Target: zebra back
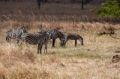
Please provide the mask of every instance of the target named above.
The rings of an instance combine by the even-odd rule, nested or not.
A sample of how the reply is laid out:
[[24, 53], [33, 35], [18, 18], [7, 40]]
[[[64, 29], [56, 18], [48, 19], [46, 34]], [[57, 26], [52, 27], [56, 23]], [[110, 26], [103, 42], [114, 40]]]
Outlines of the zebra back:
[[45, 43], [47, 39], [48, 41], [50, 38], [50, 36], [46, 33], [41, 33], [33, 34], [27, 33], [23, 33], [21, 37], [23, 41], [28, 43], [34, 45], [41, 43]]
[[21, 39], [21, 35], [24, 33], [27, 33], [26, 29], [22, 27], [23, 28], [16, 29], [18, 30], [10, 29], [6, 32], [6, 41], [10, 41], [10, 39], [15, 39], [20, 40]]
[[41, 36], [40, 34], [35, 34], [23, 33], [21, 37], [23, 41], [28, 43], [34, 45], [38, 44], [38, 42]]

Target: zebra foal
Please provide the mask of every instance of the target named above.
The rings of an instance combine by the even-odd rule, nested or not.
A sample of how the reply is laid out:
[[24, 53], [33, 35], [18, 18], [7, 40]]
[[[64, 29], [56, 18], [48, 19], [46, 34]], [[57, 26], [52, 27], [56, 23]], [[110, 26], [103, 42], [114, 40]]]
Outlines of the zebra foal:
[[75, 48], [77, 45], [77, 41], [78, 39], [81, 43], [81, 45], [85, 45], [83, 43], [83, 39], [80, 35], [76, 34], [73, 34], [69, 33], [65, 36], [64, 45], [65, 46], [68, 40], [75, 40]]
[[52, 35], [46, 32], [42, 33], [32, 34], [27, 33], [23, 33], [21, 37], [23, 42], [28, 43], [32, 45], [38, 45], [37, 51], [38, 55], [39, 53], [42, 54], [42, 46], [45, 45], [44, 53], [47, 53], [47, 48], [48, 40], [49, 40], [51, 36]]
[[21, 39], [21, 35], [24, 33], [27, 33], [26, 29], [23, 27], [20, 28], [16, 30], [12, 29], [9, 29], [6, 33], [6, 41], [9, 42], [12, 40], [10, 39], [16, 39], [17, 41], [17, 45]]

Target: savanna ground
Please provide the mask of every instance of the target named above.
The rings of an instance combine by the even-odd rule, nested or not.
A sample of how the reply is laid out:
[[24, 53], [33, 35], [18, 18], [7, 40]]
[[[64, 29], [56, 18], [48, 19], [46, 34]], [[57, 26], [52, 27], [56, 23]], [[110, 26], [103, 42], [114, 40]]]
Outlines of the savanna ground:
[[[104, 22], [89, 22], [90, 19], [93, 19], [98, 16], [90, 12], [90, 8], [99, 7], [99, 5], [92, 4], [88, 4], [85, 6], [85, 10], [81, 10], [81, 6], [78, 4], [62, 4], [48, 3], [44, 4], [41, 6], [41, 10], [39, 10], [35, 2], [31, 3], [23, 2], [13, 2], [15, 3], [10, 2], [6, 3], [4, 2], [0, 2], [0, 56], [0, 79], [120, 79], [120, 63], [113, 63], [111, 62], [112, 56], [120, 53], [120, 39], [117, 39], [113, 38], [109, 35], [105, 35], [99, 36], [98, 33], [104, 31], [102, 32], [106, 31], [109, 27], [114, 27], [116, 32], [115, 37], [120, 37], [119, 31], [120, 29], [120, 24], [116, 24]], [[12, 42], [14, 43], [7, 43], [5, 40], [6, 31], [11, 28], [17, 29], [18, 28], [24, 26], [25, 26], [30, 33], [34, 33], [38, 32], [41, 28], [44, 29], [57, 29], [63, 32], [64, 34], [69, 33], [76, 33], [80, 35], [84, 38], [84, 46], [81, 46], [79, 40], [77, 47], [74, 47], [74, 41], [68, 41], [66, 47], [64, 48], [60, 47], [59, 44], [59, 39], [57, 39], [56, 45], [55, 49], [51, 47], [51, 40], [49, 41], [48, 46], [48, 54], [44, 54], [40, 55], [36, 54], [37, 46], [27, 45], [27, 47], [22, 48], [13, 41]], [[87, 15], [86, 19], [82, 18], [82, 15]]]

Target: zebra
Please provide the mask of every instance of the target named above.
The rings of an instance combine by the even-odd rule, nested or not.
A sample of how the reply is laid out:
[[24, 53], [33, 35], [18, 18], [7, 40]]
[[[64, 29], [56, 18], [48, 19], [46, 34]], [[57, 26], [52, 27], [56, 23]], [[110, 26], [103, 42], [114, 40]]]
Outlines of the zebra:
[[41, 30], [37, 33], [40, 33], [47, 32], [51, 34], [52, 43], [52, 47], [55, 47], [55, 42], [58, 37], [60, 41], [60, 46], [63, 46], [64, 44], [64, 42], [65, 38], [63, 33], [57, 30], [53, 29], [51, 30]]
[[83, 43], [83, 39], [80, 35], [76, 34], [73, 34], [69, 33], [65, 36], [64, 45], [65, 46], [68, 40], [75, 40], [75, 48], [77, 45], [77, 41], [78, 39], [81, 43], [81, 45], [85, 45]]
[[6, 33], [6, 41], [9, 42], [12, 40], [10, 39], [16, 39], [17, 41], [17, 45], [21, 39], [21, 35], [24, 33], [28, 33], [27, 32], [26, 28], [22, 27], [16, 30], [12, 29], [9, 29]]
[[23, 42], [33, 45], [38, 45], [37, 51], [38, 55], [39, 53], [42, 54], [42, 46], [45, 45], [45, 49], [44, 53], [47, 53], [47, 48], [48, 40], [49, 40], [51, 36], [52, 35], [46, 32], [43, 33], [39, 33], [33, 34], [27, 33], [23, 33], [21, 37], [22, 38], [22, 42]]

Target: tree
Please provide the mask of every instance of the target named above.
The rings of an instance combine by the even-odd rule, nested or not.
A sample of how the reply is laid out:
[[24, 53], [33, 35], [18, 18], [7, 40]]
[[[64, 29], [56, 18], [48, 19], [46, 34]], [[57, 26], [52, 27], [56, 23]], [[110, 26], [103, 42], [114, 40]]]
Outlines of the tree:
[[40, 10], [41, 2], [45, 2], [46, 4], [47, 0], [37, 0], [38, 6], [38, 7]]
[[104, 3], [102, 3], [102, 5], [101, 9], [91, 9], [91, 11], [97, 14], [102, 17], [106, 17], [115, 18], [119, 18], [120, 16], [120, 0], [109, 0]]
[[82, 11], [84, 8], [84, 4], [86, 4], [90, 2], [92, 0], [82, 0], [81, 3], [81, 7]]
[[40, 8], [41, 0], [37, 0], [38, 6], [39, 10]]
[[82, 11], [84, 8], [83, 3], [84, 5], [83, 1], [84, 0], [82, 0], [81, 5], [81, 7]]

